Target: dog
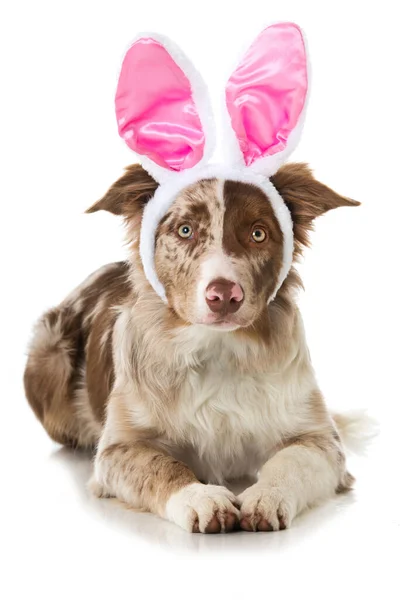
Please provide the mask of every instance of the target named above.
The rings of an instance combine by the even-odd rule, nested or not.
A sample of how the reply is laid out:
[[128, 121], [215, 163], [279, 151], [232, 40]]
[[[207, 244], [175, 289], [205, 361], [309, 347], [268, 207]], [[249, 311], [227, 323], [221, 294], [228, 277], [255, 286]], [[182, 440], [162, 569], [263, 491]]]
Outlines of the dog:
[[[301, 511], [331, 496], [351, 489], [354, 479], [347, 469], [343, 441], [347, 419], [330, 413], [315, 379], [296, 298], [301, 281], [293, 265], [274, 299], [269, 302], [282, 262], [282, 233], [265, 192], [251, 184], [214, 178], [204, 179], [181, 190], [156, 231], [155, 264], [158, 277], [165, 289], [168, 305], [159, 298], [145, 276], [139, 253], [141, 216], [159, 184], [138, 164], [129, 166], [122, 177], [86, 212], [107, 211], [123, 217], [129, 244], [129, 261], [110, 264], [93, 273], [58, 306], [48, 311], [37, 323], [31, 343], [24, 378], [26, 396], [33, 410], [52, 440], [68, 446], [95, 449], [94, 473], [89, 486], [98, 497], [115, 497], [132, 507], [143, 509], [169, 520], [188, 531], [207, 533], [229, 532], [239, 527], [248, 531], [274, 531], [287, 528]], [[360, 203], [340, 195], [315, 179], [307, 164], [284, 164], [271, 179], [292, 215], [294, 239], [293, 264], [301, 257], [315, 218], [337, 207], [356, 206]], [[256, 482], [237, 497], [224, 485], [243, 476], [257, 477]]]

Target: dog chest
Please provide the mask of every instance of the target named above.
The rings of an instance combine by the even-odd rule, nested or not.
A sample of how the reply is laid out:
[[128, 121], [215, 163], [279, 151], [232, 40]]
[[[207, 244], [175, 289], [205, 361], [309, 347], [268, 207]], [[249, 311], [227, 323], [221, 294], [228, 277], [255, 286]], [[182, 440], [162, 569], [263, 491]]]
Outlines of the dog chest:
[[283, 374], [240, 374], [231, 369], [221, 370], [217, 362], [202, 371], [190, 373], [182, 388], [174, 417], [174, 428], [181, 440], [183, 452], [178, 444], [178, 453], [195, 471], [199, 475], [208, 481], [220, 481], [255, 473], [267, 459], [277, 444], [291, 431], [295, 431], [302, 418], [302, 401], [307, 391], [307, 382], [303, 380], [300, 386], [298, 382], [297, 369], [289, 369]]

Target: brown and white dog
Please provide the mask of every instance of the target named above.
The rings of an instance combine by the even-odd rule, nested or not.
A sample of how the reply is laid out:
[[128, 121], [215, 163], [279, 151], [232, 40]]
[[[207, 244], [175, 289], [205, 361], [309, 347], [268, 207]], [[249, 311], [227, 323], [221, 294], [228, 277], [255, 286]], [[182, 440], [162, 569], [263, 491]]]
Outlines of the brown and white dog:
[[[133, 165], [88, 212], [106, 210], [124, 217], [130, 248], [130, 261], [107, 265], [93, 274], [55, 308], [47, 312], [36, 326], [25, 373], [25, 389], [30, 405], [52, 439], [68, 446], [97, 448], [91, 488], [100, 497], [114, 496], [132, 506], [150, 511], [192, 532], [229, 532], [238, 526], [249, 531], [271, 531], [288, 527], [299, 512], [321, 500], [350, 488], [354, 480], [347, 470], [341, 435], [347, 420], [330, 414], [316, 382], [295, 297], [301, 282], [293, 267], [272, 302], [266, 303], [276, 285], [282, 259], [282, 234], [270, 204], [261, 190], [250, 184], [212, 179], [199, 181], [180, 193], [160, 223], [156, 235], [155, 263], [157, 274], [166, 291], [168, 306], [157, 296], [144, 274], [138, 251], [142, 210], [159, 185], [140, 165]], [[299, 257], [316, 217], [335, 207], [359, 205], [315, 180], [306, 164], [287, 164], [270, 179], [291, 211], [295, 239], [294, 260]], [[258, 481], [236, 498], [223, 484], [246, 475], [258, 475]]]

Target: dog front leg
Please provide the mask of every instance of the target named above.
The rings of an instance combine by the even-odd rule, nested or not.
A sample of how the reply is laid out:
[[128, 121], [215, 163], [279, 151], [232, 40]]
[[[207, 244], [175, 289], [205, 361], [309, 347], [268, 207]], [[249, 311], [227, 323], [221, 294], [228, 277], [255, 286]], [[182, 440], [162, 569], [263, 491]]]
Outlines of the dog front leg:
[[303, 434], [287, 442], [262, 468], [257, 483], [245, 490], [238, 498], [241, 503], [240, 527], [249, 531], [275, 531], [289, 527], [294, 517], [304, 509], [332, 495], [337, 491], [344, 491], [350, 488], [354, 480], [345, 467], [345, 458], [338, 435], [334, 431], [327, 433]]
[[93, 492], [100, 496], [115, 496], [132, 507], [144, 509], [171, 521], [191, 532], [215, 533], [232, 531], [238, 523], [239, 512], [235, 504], [236, 498], [229, 490], [221, 486], [201, 484], [185, 464], [175, 459], [157, 445], [147, 441], [137, 441], [128, 443], [114, 443], [101, 448], [95, 461], [95, 473], [90, 485]]

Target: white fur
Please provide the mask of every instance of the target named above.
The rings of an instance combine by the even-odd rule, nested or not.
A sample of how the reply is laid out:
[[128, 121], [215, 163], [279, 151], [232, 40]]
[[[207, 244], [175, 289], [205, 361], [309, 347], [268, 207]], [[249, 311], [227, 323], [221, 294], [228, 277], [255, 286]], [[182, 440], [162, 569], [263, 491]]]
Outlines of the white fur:
[[[278, 370], [271, 360], [270, 371], [252, 374], [240, 372], [232, 355], [239, 361], [243, 353], [252, 352], [253, 348], [243, 348], [243, 344], [228, 333], [218, 334], [207, 336], [209, 346], [204, 345], [205, 333], [203, 337], [202, 369], [194, 369], [189, 371], [182, 387], [173, 422], [178, 450], [171, 451], [190, 466], [200, 479], [221, 484], [226, 481], [247, 475], [255, 475], [268, 458], [272, 450], [288, 433], [303, 429], [307, 420], [305, 401], [317, 385], [309, 362], [305, 345], [296, 343], [288, 350], [288, 363], [280, 365]], [[181, 348], [187, 352], [193, 343], [187, 338], [191, 334], [183, 332], [178, 338]]]
[[222, 486], [208, 485], [197, 483], [193, 483], [183, 488], [171, 496], [166, 505], [165, 512], [165, 518], [175, 523], [187, 531], [192, 532], [195, 520], [198, 519], [199, 528], [200, 532], [204, 533], [207, 526], [215, 514], [217, 515], [224, 531], [224, 516], [227, 514], [233, 514], [239, 517], [239, 512], [233, 504], [236, 500], [234, 494]]
[[345, 446], [348, 451], [358, 454], [364, 454], [366, 451], [370, 442], [379, 434], [379, 424], [377, 420], [370, 416], [363, 410], [353, 410], [340, 414], [340, 424], [339, 429], [341, 437]]
[[[209, 315], [209, 309], [205, 299], [206, 289], [211, 282], [218, 278], [224, 278], [235, 283], [240, 283], [237, 273], [231, 259], [226, 254], [223, 249], [223, 229], [222, 224], [225, 210], [222, 210], [220, 216], [222, 222], [213, 228], [214, 234], [213, 251], [203, 259], [200, 265], [200, 273], [197, 285], [197, 309], [198, 321], [207, 324], [206, 320]], [[221, 180], [218, 191], [221, 206], [224, 206], [223, 193], [224, 182]], [[235, 329], [239, 326], [233, 326], [231, 330]]]
[[333, 495], [338, 484], [339, 468], [335, 459], [329, 460], [328, 455], [309, 448], [296, 445], [288, 447], [282, 450], [266, 463], [261, 471], [259, 479], [254, 485], [246, 489], [238, 498], [241, 504], [241, 515], [256, 513], [270, 524], [275, 531], [280, 529], [280, 517], [285, 527], [289, 527], [294, 517], [306, 508], [311, 506]]
[[[182, 328], [175, 333], [171, 348], [171, 368], [182, 370], [185, 374], [178, 397], [173, 405], [160, 403], [158, 398], [145, 397], [133, 378], [129, 362], [136, 339], [131, 333], [133, 328], [126, 310], [117, 321], [114, 342], [117, 379], [113, 392], [127, 400], [132, 426], [156, 429], [159, 417], [168, 424], [169, 437], [162, 437], [158, 440], [173, 455], [187, 464], [201, 480], [218, 483], [246, 475], [255, 475], [279, 443], [291, 433], [307, 430], [310, 420], [306, 400], [317, 386], [305, 342], [300, 316], [296, 327], [297, 333], [288, 341], [284, 359], [277, 364], [273, 355], [264, 358], [269, 367], [260, 372], [241, 372], [237, 365], [243, 360], [254, 359], [255, 364], [259, 358], [260, 346], [256, 341], [245, 343], [230, 333], [213, 331], [200, 325]], [[121, 440], [108, 437], [113, 428], [108, 416], [99, 451], [106, 445]], [[157, 356], [157, 348], [153, 346], [151, 359], [160, 365], [165, 361], [165, 354]]]
[[206, 289], [212, 280], [219, 278], [224, 278], [235, 283], [240, 283], [237, 274], [230, 258], [222, 250], [222, 239], [219, 244], [220, 248], [216, 251], [209, 255], [206, 259], [202, 261], [200, 268], [200, 275], [197, 286], [197, 312], [199, 321], [203, 321], [209, 314], [209, 309], [205, 299], [206, 295]]

